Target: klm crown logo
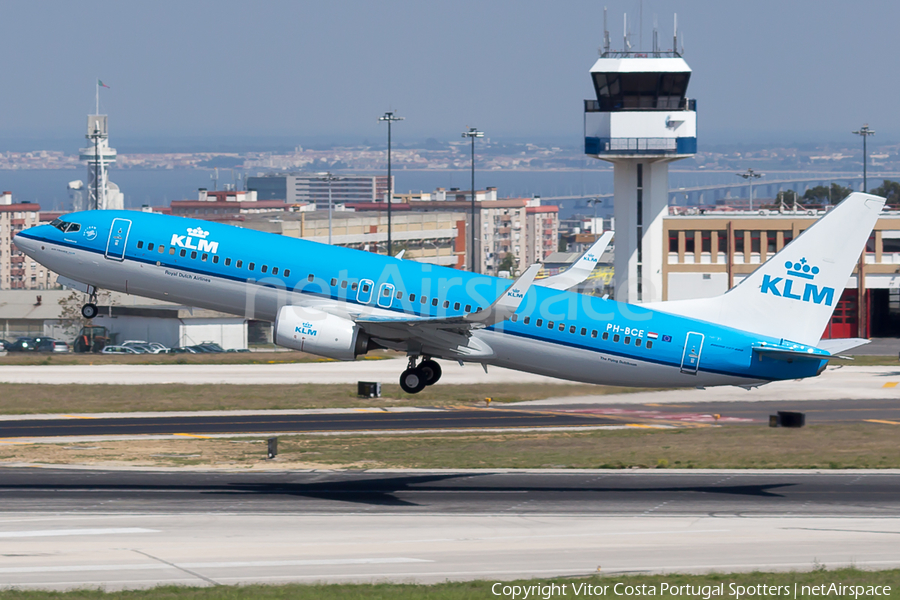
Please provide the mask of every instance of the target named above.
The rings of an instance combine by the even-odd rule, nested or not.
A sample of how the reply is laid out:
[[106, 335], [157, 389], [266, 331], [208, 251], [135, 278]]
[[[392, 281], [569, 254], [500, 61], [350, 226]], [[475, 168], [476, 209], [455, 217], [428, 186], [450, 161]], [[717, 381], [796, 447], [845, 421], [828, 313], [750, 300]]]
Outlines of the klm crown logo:
[[[768, 274], [763, 275], [763, 279], [760, 289], [761, 293], [807, 302], [832, 306], [834, 299], [835, 290], [830, 287], [819, 287], [811, 282], [820, 272], [819, 267], [810, 265], [805, 257], [796, 262], [790, 260], [785, 262], [786, 277], [773, 277]], [[802, 294], [799, 292], [802, 285]]]
[[203, 230], [203, 229], [199, 227], [197, 228], [188, 228], [187, 231], [188, 235], [191, 236], [204, 239], [209, 235], [209, 232]]

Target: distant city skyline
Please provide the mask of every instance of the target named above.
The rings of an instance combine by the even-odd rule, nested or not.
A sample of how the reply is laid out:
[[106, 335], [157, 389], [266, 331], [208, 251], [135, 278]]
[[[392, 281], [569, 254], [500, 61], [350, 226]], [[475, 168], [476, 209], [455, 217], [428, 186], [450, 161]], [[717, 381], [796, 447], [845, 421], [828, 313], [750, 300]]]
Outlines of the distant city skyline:
[[[469, 124], [500, 140], [579, 144], [582, 132], [582, 100], [593, 96], [588, 72], [602, 43], [603, 3], [582, 1], [562, 3], [502, 0], [425, 3], [402, 0], [381, 3], [268, 1], [254, 4], [229, 0], [141, 4], [91, 0], [86, 2], [6, 3], [2, 8], [8, 57], [0, 106], [0, 150], [49, 149], [75, 151], [84, 141], [85, 115], [94, 109], [94, 82], [102, 78], [101, 111], [110, 115], [111, 145], [124, 152], [130, 144], [172, 152], [180, 148], [237, 151], [239, 146], [383, 143], [386, 132], [376, 118], [388, 108], [407, 118], [393, 131], [396, 145], [433, 138], [450, 142]], [[671, 47], [673, 13], [677, 13], [687, 61], [694, 71], [688, 93], [698, 100], [699, 144], [703, 145], [852, 142], [851, 131], [868, 122], [877, 133], [872, 147], [900, 140], [895, 108], [897, 53], [893, 46], [900, 5], [886, 0], [850, 4], [835, 0], [759, 1], [751, 4], [708, 0], [607, 1], [612, 48], [622, 48], [622, 15], [627, 12], [633, 47], [649, 48], [655, 14], [663, 50]]]

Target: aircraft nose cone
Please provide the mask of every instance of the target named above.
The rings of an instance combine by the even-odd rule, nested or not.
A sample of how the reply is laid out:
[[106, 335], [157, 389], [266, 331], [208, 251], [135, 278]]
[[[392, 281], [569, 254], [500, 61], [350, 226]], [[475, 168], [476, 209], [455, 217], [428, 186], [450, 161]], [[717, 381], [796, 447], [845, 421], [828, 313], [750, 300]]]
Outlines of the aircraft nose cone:
[[41, 242], [37, 240], [18, 233], [12, 240], [13, 244], [20, 250], [29, 256], [33, 257], [40, 243]]

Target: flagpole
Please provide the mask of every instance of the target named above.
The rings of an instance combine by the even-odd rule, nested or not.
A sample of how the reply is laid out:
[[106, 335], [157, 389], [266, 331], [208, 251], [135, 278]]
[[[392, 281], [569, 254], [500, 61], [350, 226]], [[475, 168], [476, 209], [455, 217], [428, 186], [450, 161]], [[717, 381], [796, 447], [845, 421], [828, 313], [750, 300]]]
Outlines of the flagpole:
[[100, 80], [98, 78], [97, 81], [95, 85], [95, 115], [100, 113], [99, 112], [99, 89], [100, 85], [99, 84]]

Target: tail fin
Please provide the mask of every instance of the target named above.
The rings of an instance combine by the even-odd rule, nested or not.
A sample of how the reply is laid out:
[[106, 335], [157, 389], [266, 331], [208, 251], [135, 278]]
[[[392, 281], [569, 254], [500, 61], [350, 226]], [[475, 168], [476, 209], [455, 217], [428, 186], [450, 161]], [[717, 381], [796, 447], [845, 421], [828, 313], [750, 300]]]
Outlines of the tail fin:
[[853, 193], [732, 289], [718, 297], [692, 300], [665, 302], [643, 305], [649, 308], [808, 345], [816, 345], [827, 325], [844, 288], [874, 227], [885, 202], [884, 198], [861, 193]]

